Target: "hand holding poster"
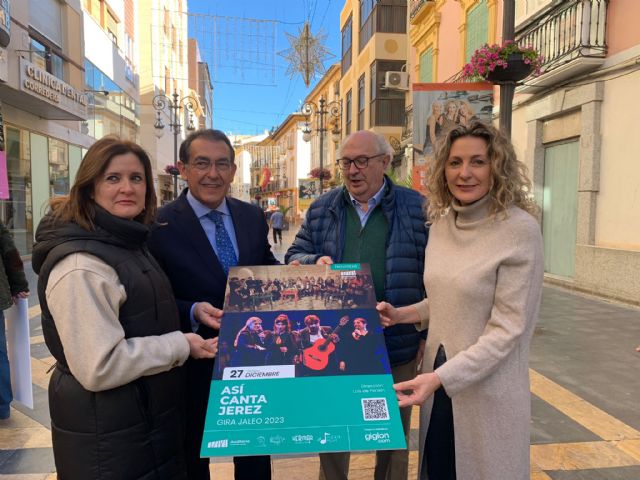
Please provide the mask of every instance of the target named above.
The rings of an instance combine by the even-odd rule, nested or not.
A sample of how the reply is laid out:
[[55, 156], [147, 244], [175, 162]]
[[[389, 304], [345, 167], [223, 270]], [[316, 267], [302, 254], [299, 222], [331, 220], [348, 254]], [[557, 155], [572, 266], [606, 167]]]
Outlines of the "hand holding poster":
[[201, 454], [205, 456], [226, 456], [389, 449], [406, 448], [383, 335], [375, 305], [372, 279], [367, 265], [343, 265], [260, 267], [234, 267], [230, 271], [219, 343], [219, 352], [212, 382]]

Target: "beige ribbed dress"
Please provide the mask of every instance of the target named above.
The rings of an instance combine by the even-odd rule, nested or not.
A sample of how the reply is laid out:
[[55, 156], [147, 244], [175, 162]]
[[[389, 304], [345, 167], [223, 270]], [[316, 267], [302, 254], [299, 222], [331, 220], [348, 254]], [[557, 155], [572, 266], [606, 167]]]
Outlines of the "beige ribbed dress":
[[[423, 368], [426, 373], [432, 371], [436, 352], [440, 343], [444, 346], [448, 361], [436, 371], [452, 401], [455, 438], [457, 480], [524, 480], [529, 478], [530, 401], [528, 367], [529, 345], [538, 314], [543, 276], [542, 238], [539, 225], [533, 216], [516, 207], [510, 207], [505, 214], [489, 215], [490, 196], [486, 196], [474, 204], [463, 206], [455, 203], [447, 215], [432, 225], [426, 252], [424, 280], [429, 299], [418, 304], [423, 326], [429, 328]], [[424, 452], [424, 446], [433, 396], [421, 408], [420, 452]]]

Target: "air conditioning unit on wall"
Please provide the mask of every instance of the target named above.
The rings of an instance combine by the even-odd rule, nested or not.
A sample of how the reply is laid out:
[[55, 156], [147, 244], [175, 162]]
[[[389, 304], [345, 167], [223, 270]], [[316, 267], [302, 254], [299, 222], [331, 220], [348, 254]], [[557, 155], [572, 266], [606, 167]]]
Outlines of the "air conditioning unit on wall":
[[386, 88], [400, 90], [409, 90], [409, 73], [400, 71], [389, 71], [385, 73], [385, 78], [384, 87]]

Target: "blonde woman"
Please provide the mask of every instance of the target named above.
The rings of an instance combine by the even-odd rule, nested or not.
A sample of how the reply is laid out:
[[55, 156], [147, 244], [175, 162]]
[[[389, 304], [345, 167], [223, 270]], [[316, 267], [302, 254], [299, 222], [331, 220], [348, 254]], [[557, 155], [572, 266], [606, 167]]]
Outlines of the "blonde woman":
[[509, 140], [494, 127], [477, 122], [468, 127], [459, 126], [448, 132], [439, 147], [429, 175], [430, 201], [428, 211], [432, 225], [426, 253], [424, 278], [428, 299], [413, 305], [396, 308], [382, 301], [378, 306], [382, 324], [416, 323], [429, 328], [422, 373], [412, 380], [394, 385], [401, 407], [421, 404], [420, 453], [420, 478], [435, 480], [524, 480], [529, 478], [529, 440], [530, 400], [528, 370], [529, 346], [540, 303], [543, 269], [541, 232], [535, 216], [536, 208], [529, 196], [530, 184]]
[[423, 152], [425, 154], [433, 154], [435, 142], [440, 133], [441, 127], [442, 104], [436, 101], [432, 103], [431, 107], [432, 113], [427, 119], [426, 124], [425, 141], [424, 139]]

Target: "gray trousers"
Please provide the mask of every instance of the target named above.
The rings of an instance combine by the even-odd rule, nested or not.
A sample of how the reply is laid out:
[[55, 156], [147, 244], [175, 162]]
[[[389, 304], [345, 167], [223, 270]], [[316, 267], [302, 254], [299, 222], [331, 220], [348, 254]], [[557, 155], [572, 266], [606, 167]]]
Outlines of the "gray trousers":
[[[376, 460], [374, 480], [406, 480], [408, 475], [408, 459], [409, 453], [408, 448], [403, 450], [376, 450]], [[341, 452], [337, 453], [320, 453], [320, 480], [348, 480], [350, 452]], [[410, 380], [416, 376], [416, 363], [414, 359], [410, 362], [391, 369], [394, 383]], [[411, 407], [400, 408], [401, 419], [407, 447], [409, 443]]]

